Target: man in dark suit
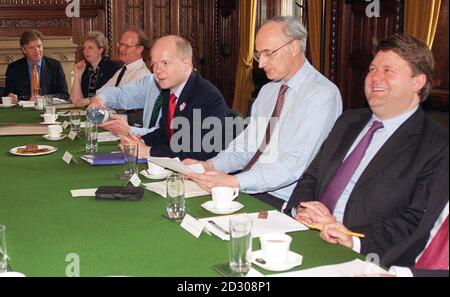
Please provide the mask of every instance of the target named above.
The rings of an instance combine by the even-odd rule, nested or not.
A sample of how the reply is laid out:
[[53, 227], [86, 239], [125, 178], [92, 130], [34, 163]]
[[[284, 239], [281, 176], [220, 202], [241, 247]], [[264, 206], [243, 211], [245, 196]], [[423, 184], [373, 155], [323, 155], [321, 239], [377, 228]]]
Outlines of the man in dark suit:
[[42, 44], [43, 35], [39, 31], [31, 30], [23, 33], [20, 39], [20, 43], [21, 49], [25, 57], [8, 65], [6, 73], [6, 80], [5, 93], [12, 98], [15, 103], [19, 100], [34, 100], [32, 93], [32, 78], [34, 66], [36, 67], [38, 74], [39, 87], [41, 95], [50, 95], [63, 99], [69, 98], [67, 86], [62, 66], [60, 62], [56, 60], [43, 55], [43, 42]]
[[[223, 149], [222, 135], [225, 119], [229, 110], [221, 93], [216, 87], [193, 70], [192, 54], [192, 47], [186, 39], [178, 36], [166, 36], [156, 41], [151, 50], [151, 60], [155, 78], [162, 90], [162, 114], [158, 129], [142, 137], [144, 144], [136, 137], [123, 137], [122, 143], [133, 141], [139, 143], [139, 157], [144, 158], [149, 156], [160, 157], [179, 157], [180, 159], [193, 158], [200, 160], [206, 160], [214, 156]], [[213, 124], [213, 128], [208, 124]]]
[[[400, 239], [412, 234], [418, 227], [427, 206], [430, 188], [439, 176], [439, 165], [448, 153], [448, 132], [434, 121], [420, 108], [420, 103], [426, 99], [431, 89], [433, 66], [433, 58], [431, 52], [424, 43], [414, 38], [400, 35], [383, 40], [379, 43], [365, 82], [365, 90], [370, 109], [351, 110], [343, 114], [337, 122], [315, 159], [300, 180], [285, 210], [292, 212], [301, 223], [320, 225], [339, 222], [352, 229], [366, 235], [364, 239], [353, 238], [349, 247], [364, 254], [375, 253], [382, 255]], [[413, 262], [416, 255], [410, 255], [402, 261]]]

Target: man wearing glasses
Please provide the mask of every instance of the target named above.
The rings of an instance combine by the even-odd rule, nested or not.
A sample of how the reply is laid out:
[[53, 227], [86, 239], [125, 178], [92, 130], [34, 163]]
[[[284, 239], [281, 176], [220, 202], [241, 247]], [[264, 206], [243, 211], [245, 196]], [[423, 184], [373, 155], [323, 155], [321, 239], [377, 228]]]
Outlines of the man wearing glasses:
[[[262, 88], [252, 108], [251, 120], [246, 130], [233, 141], [227, 149], [214, 158], [201, 163], [207, 172], [203, 174], [193, 174], [189, 177], [209, 192], [212, 187], [223, 186], [238, 188], [242, 191], [251, 194], [278, 209], [283, 209], [291, 194], [299, 178], [313, 159], [332, 127], [335, 121], [342, 111], [342, 101], [338, 88], [311, 66], [305, 57], [307, 32], [300, 21], [292, 17], [275, 17], [264, 24], [258, 32], [255, 39], [256, 49], [254, 57], [271, 81]], [[194, 164], [199, 162], [194, 160], [185, 160], [186, 164]]]
[[[126, 135], [131, 134], [140, 135], [144, 135], [153, 131], [158, 127], [158, 120], [160, 115], [161, 103], [156, 102], [159, 94], [159, 89], [151, 73], [145, 63], [143, 57], [148, 57], [149, 53], [149, 40], [142, 30], [130, 28], [121, 36], [120, 42], [117, 45], [119, 52], [119, 58], [125, 65], [119, 70], [115, 74], [102, 88], [97, 91], [97, 94], [103, 95], [101, 104], [98, 99], [92, 101], [91, 106], [95, 107], [99, 106], [127, 111], [128, 119], [128, 123], [122, 116], [112, 115], [113, 120], [102, 125], [102, 127], [117, 135]], [[146, 77], [141, 83], [150, 85], [143, 88], [149, 90], [148, 95], [136, 96], [118, 96], [120, 90], [115, 88], [121, 87], [130, 83], [139, 81]]]

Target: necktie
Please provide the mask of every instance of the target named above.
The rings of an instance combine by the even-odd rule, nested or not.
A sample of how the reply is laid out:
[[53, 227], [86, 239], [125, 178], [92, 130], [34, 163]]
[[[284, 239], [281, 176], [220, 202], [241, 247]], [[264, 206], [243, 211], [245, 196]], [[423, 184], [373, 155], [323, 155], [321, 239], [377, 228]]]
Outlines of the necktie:
[[125, 66], [121, 69], [121, 73], [120, 71], [118, 78], [116, 82], [115, 87], [118, 87], [124, 75], [126, 70], [127, 70], [127, 67]]
[[176, 106], [176, 102], [177, 98], [175, 94], [172, 93], [170, 96], [169, 101], [168, 115], [167, 130], [168, 139], [170, 143], [170, 141], [173, 135], [172, 123], [174, 116]]
[[39, 96], [40, 82], [39, 78], [39, 74], [37, 64], [33, 64], [32, 76], [31, 85], [31, 96], [34, 97]]
[[[259, 148], [248, 164], [244, 167], [243, 172], [249, 171], [256, 163], [265, 150], [266, 146], [270, 143], [271, 135], [276, 126], [269, 121], [264, 139]], [[284, 84], [280, 88], [276, 104], [272, 114], [272, 119], [278, 119], [280, 115], [284, 105], [285, 99], [285, 95], [289, 87]]]
[[162, 94], [160, 93], [155, 102], [153, 109], [149, 126], [149, 128], [155, 127], [157, 120], [161, 110], [162, 104]]
[[440, 270], [448, 270], [449, 266], [449, 226], [448, 222], [449, 218], [447, 217], [430, 243], [422, 255], [416, 263], [415, 268], [421, 269]]
[[375, 132], [380, 129], [384, 127], [381, 122], [375, 121], [371, 127], [352, 152], [347, 158], [340, 166], [335, 175], [330, 182], [327, 187], [325, 191], [319, 200], [321, 202], [332, 212], [333, 212], [339, 198], [362, 160]]

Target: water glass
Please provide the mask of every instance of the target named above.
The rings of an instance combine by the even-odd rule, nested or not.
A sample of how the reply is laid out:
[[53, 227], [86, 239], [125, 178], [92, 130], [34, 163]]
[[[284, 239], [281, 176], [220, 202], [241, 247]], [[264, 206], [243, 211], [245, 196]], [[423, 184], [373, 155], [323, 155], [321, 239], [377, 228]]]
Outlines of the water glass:
[[7, 263], [6, 244], [6, 228], [4, 225], [0, 225], [0, 273], [5, 272], [7, 272]]
[[127, 178], [131, 178], [133, 175], [138, 173], [138, 144], [136, 143], [128, 143], [123, 146], [124, 158], [124, 167], [125, 165], [123, 176]]
[[70, 126], [71, 131], [78, 133], [80, 132], [81, 120], [81, 116], [80, 111], [76, 110], [74, 110], [70, 112]]
[[98, 128], [96, 124], [87, 121], [86, 123], [85, 130], [85, 145], [86, 153], [91, 154], [95, 154], [98, 150]]
[[230, 268], [232, 272], [241, 275], [246, 275], [251, 268], [252, 252], [252, 220], [250, 216], [244, 215], [240, 215], [238, 216], [230, 217], [229, 225], [230, 239], [229, 262]]
[[177, 221], [181, 221], [184, 217], [186, 212], [185, 197], [185, 192], [184, 177], [179, 174], [175, 173], [166, 179], [166, 199], [167, 197], [166, 205], [166, 209], [168, 217], [172, 220]]
[[53, 104], [53, 100], [52, 96], [47, 95], [40, 97], [44, 99], [44, 108], [45, 114], [56, 114], [56, 108]]

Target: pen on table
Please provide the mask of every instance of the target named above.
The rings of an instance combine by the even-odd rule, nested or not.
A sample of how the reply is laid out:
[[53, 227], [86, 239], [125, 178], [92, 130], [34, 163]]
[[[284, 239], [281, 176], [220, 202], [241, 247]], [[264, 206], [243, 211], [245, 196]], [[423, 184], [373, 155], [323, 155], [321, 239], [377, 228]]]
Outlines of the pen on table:
[[208, 223], [214, 226], [214, 227], [227, 235], [229, 235], [229, 232], [223, 228], [215, 222], [212, 220], [208, 220]]
[[[360, 233], [357, 233], [349, 231], [341, 230], [336, 230], [339, 232], [348, 235], [360, 238], [365, 238], [365, 235]], [[306, 225], [308, 228], [317, 230], [322, 231], [323, 231], [323, 226], [315, 225]]]

